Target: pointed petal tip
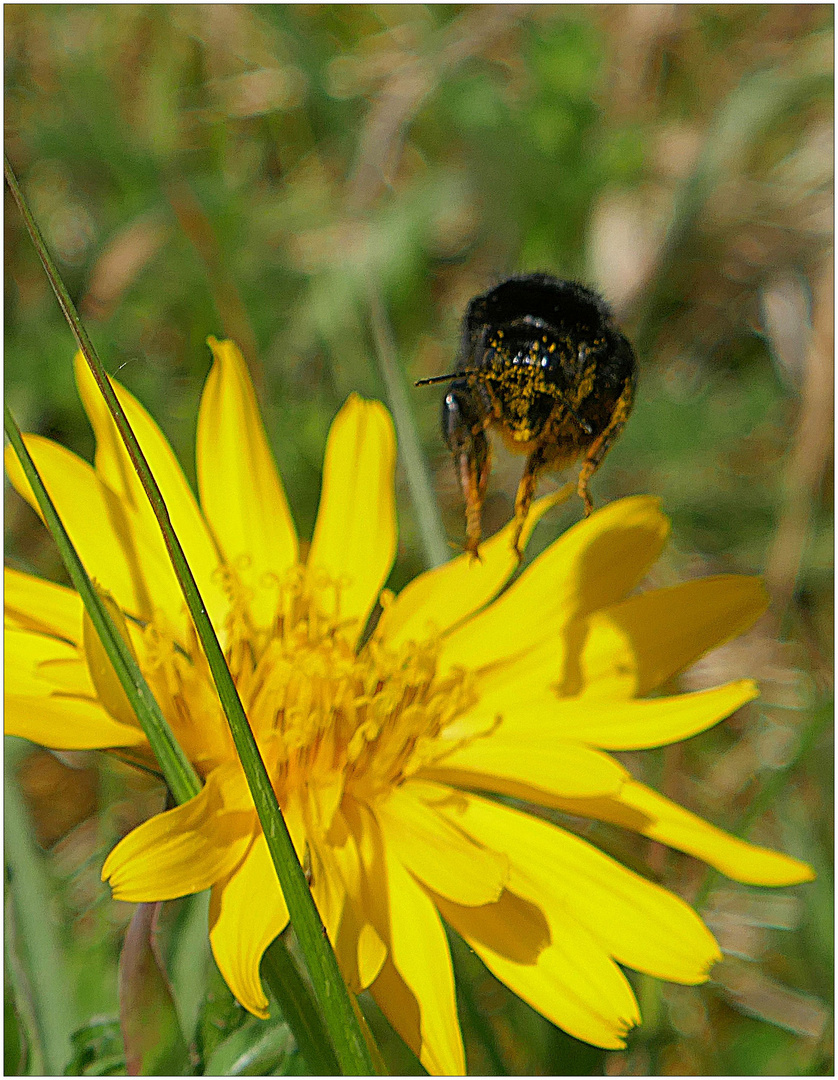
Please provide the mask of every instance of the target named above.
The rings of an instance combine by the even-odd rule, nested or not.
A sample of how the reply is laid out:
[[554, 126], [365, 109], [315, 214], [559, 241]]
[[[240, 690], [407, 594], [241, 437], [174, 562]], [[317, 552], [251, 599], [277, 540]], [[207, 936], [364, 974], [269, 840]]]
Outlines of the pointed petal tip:
[[[348, 438], [353, 446], [374, 439], [380, 440], [379, 451], [385, 459], [395, 458], [396, 444], [395, 428], [389, 410], [381, 401], [373, 398], [365, 398], [353, 390], [336, 414], [331, 426], [329, 439], [334, 436]], [[348, 426], [355, 424], [355, 430], [349, 435]]]
[[796, 885], [815, 880], [817, 878], [817, 874], [813, 867], [807, 863], [789, 856], [785, 856], [788, 861], [788, 869], [787, 880], [778, 881], [776, 884], [781, 885]]
[[104, 863], [101, 872], [101, 881], [110, 886], [112, 899], [127, 902], [139, 902], [130, 889], [126, 889], [124, 877], [125, 861], [120, 857], [119, 844], [111, 850]]
[[671, 521], [662, 509], [662, 498], [656, 495], [638, 494], [615, 499], [594, 511], [591, 517], [607, 514], [618, 514], [622, 515], [635, 514], [659, 514], [668, 528]]
[[[675, 982], [681, 985], [692, 986], [702, 985], [711, 978], [713, 969], [717, 963], [721, 962], [724, 958], [720, 948], [714, 936], [707, 930], [706, 935], [712, 945], [703, 959], [696, 958], [697, 965], [694, 971], [686, 970], [669, 973], [666, 977], [666, 981]], [[660, 978], [664, 977], [653, 973]]]
[[[817, 875], [814, 869], [807, 863], [784, 853], [745, 841], [738, 841], [739, 848], [736, 861], [724, 866], [717, 866], [727, 877], [745, 884], [769, 887], [785, 887], [801, 884], [815, 879]], [[699, 855], [712, 865], [716, 864], [710, 857]]]
[[622, 498], [607, 504], [583, 521], [588, 521], [600, 515], [621, 519], [628, 525], [642, 524], [653, 529], [657, 533], [661, 544], [665, 543], [671, 532], [671, 520], [664, 511], [661, 497], [650, 495], [636, 495]]
[[395, 435], [395, 430], [389, 410], [380, 400], [373, 398], [365, 398], [355, 391], [351, 391], [336, 415], [333, 425], [351, 418], [356, 413], [364, 414], [368, 418], [383, 421], [386, 428]]
[[238, 352], [238, 347], [235, 342], [230, 339], [222, 338], [220, 340], [211, 334], [205, 340], [206, 344], [211, 351], [214, 363], [221, 361], [224, 353], [228, 350], [234, 350]]
[[744, 678], [734, 682], [731, 686], [737, 688], [743, 697], [747, 695], [747, 700], [752, 700], [760, 696], [760, 690], [756, 680], [749, 678]]
[[723, 960], [723, 955], [720, 948], [714, 937], [715, 949], [713, 954], [708, 960], [704, 977], [701, 981], [707, 981], [709, 978], [713, 968], [715, 965]]
[[246, 1009], [259, 1019], [264, 1020], [268, 1020], [270, 1017], [270, 1011], [266, 997], [264, 1000], [264, 1005], [253, 1002], [249, 1004], [241, 1003]]
[[[100, 879], [103, 883], [107, 883], [111, 884], [110, 880], [115, 871], [115, 864], [114, 855], [117, 848], [113, 848], [106, 858], [101, 871]], [[114, 888], [112, 884], [112, 890]]]

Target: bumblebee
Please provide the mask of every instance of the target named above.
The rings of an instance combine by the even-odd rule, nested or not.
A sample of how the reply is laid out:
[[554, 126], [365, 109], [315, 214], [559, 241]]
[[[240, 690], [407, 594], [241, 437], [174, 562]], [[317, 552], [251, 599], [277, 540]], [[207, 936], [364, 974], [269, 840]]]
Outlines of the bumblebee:
[[520, 535], [542, 471], [563, 468], [585, 454], [576, 486], [588, 516], [594, 508], [587, 485], [625, 424], [632, 407], [636, 382], [636, 360], [628, 340], [613, 324], [610, 309], [600, 296], [578, 283], [541, 273], [514, 276], [472, 299], [467, 308], [455, 372], [418, 381], [417, 386], [452, 380], [442, 403], [442, 434], [452, 454], [466, 509], [466, 550], [476, 557], [481, 536], [481, 513], [491, 468], [491, 450], [486, 432], [494, 427], [511, 450], [527, 455], [527, 462], [516, 494], [514, 548], [520, 560]]

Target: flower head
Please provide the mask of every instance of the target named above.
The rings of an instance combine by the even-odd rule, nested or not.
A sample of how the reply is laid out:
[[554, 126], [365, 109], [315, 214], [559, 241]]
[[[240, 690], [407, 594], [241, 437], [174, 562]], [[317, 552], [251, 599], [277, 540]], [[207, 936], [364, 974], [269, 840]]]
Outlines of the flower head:
[[[509, 527], [484, 544], [480, 564], [464, 556], [418, 577], [397, 596], [382, 591], [397, 549], [394, 497], [395, 437], [385, 408], [352, 395], [334, 421], [328, 440], [319, 513], [310, 549], [304, 560], [242, 358], [232, 343], [210, 340], [215, 360], [202, 398], [197, 439], [198, 504], [161, 432], [130, 393], [115, 387], [156, 477], [211, 616], [299, 855], [310, 864], [313, 894], [349, 986], [370, 991], [392, 1023], [433, 1074], [465, 1071], [444, 919], [509, 987], [560, 1027], [600, 1047], [620, 1047], [640, 1011], [620, 965], [682, 983], [701, 983], [720, 954], [711, 934], [688, 904], [561, 828], [494, 795], [614, 823], [698, 857], [738, 881], [779, 885], [810, 879], [806, 864], [728, 836], [635, 780], [607, 751], [662, 746], [707, 729], [757, 694], [749, 679], [691, 694], [649, 698], [650, 692], [714, 646], [744, 630], [764, 609], [764, 591], [757, 580], [723, 576], [633, 595], [666, 540], [668, 525], [654, 498], [617, 500], [569, 530], [503, 590], [517, 566]], [[210, 937], [217, 964], [240, 1003], [260, 1017], [269, 1006], [258, 974], [262, 953], [289, 921], [268, 849], [208, 671], [150, 510], [110, 418], [82, 362], [76, 377], [98, 441], [94, 467], [46, 439], [30, 435], [26, 442], [88, 571], [117, 604], [137, 659], [178, 739], [205, 782], [199, 796], [140, 825], [113, 849], [102, 871], [118, 899], [153, 902], [211, 888]], [[72, 590], [6, 570], [6, 731], [60, 749], [121, 747], [138, 758], [149, 755], [144, 736]], [[34, 502], [15, 457], [7, 453], [7, 470], [16, 489]], [[523, 540], [553, 501], [547, 497], [533, 507]]]

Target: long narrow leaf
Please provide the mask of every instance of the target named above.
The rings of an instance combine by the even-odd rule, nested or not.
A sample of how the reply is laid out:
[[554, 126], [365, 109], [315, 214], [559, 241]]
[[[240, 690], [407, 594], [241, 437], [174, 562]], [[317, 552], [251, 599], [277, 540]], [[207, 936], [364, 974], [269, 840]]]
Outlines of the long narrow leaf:
[[433, 568], [444, 564], [451, 556], [425, 455], [420, 440], [413, 411], [406, 392], [403, 375], [396, 359], [396, 350], [380, 296], [372, 287], [369, 292], [371, 321], [379, 369], [385, 384], [388, 400], [397, 430], [399, 451], [405, 470], [428, 568]]
[[61, 1075], [72, 1055], [71, 1037], [77, 1018], [77, 1007], [69, 984], [66, 959], [62, 945], [58, 916], [53, 911], [54, 899], [45, 858], [35, 841], [24, 800], [11, 775], [25, 745], [19, 740], [7, 738], [5, 742], [4, 783], [4, 844], [16, 930], [31, 994], [32, 1009], [38, 1042], [36, 1060], [29, 1065], [40, 1066], [47, 1075]]
[[262, 972], [278, 1002], [284, 1018], [294, 1033], [298, 1049], [302, 1054], [312, 1075], [328, 1076], [340, 1074], [340, 1069], [324, 1028], [322, 1018], [317, 1010], [311, 1008], [311, 995], [281, 935], [271, 945], [265, 953], [262, 963]]
[[326, 1021], [340, 1067], [345, 1074], [368, 1075], [375, 1074], [371, 1056], [353, 1009], [352, 1003], [293, 845], [260, 753], [224, 657], [188, 563], [170, 521], [165, 503], [145, 458], [42, 237], [6, 157], [5, 176], [63, 312], [115, 422], [159, 524], [166, 548], [207, 658], [251, 793], [321, 1010]]
[[89, 577], [63, 525], [27, 448], [15, 421], [6, 405], [5, 410], [5, 429], [39, 505], [48, 529], [54, 538], [64, 565], [85, 606], [99, 638], [146, 736], [175, 799], [181, 804], [200, 792], [201, 783], [191, 763], [177, 742], [133, 655]]

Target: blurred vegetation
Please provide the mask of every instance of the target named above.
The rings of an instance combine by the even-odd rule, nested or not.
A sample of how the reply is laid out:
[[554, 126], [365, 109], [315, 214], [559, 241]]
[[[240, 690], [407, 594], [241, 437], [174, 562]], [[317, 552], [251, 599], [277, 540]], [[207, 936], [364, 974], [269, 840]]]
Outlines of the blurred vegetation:
[[[235, 337], [247, 357], [301, 536], [312, 533], [327, 426], [349, 391], [387, 398], [375, 342], [391, 339], [453, 548], [463, 542], [463, 510], [438, 429], [439, 389], [410, 389], [414, 379], [450, 370], [466, 301], [510, 272], [540, 269], [583, 280], [605, 293], [638, 353], [642, 370], [635, 414], [591, 486], [596, 504], [639, 491], [660, 495], [674, 534], [654, 584], [727, 571], [764, 573], [774, 605], [753, 632], [708, 656], [680, 681], [693, 689], [747, 674], [760, 680], [764, 696], [713, 731], [666, 751], [624, 756], [635, 774], [722, 826], [811, 861], [819, 879], [795, 890], [759, 890], [724, 881], [687, 857], [587, 823], [588, 838], [696, 902], [727, 953], [707, 986], [692, 989], [632, 976], [646, 1021], [623, 1052], [601, 1054], [562, 1035], [505, 990], [455, 941], [463, 1024], [472, 1073], [831, 1074], [832, 916], [832, 355], [833, 8], [829, 5], [609, 6], [8, 6], [4, 9], [6, 150], [103, 360], [156, 416], [193, 480], [196, 405], [209, 364], [206, 335]], [[114, 839], [163, 805], [159, 787], [102, 756], [45, 753], [14, 742], [7, 747], [6, 1072], [97, 1074], [125, 1071], [116, 1014], [116, 963], [131, 906], [112, 902], [98, 874]], [[5, 393], [18, 422], [91, 458], [93, 441], [72, 381], [73, 343], [8, 193], [5, 241]], [[266, 1026], [242, 1014], [218, 979], [207, 950], [203, 898], [167, 905], [162, 936], [182, 1022], [205, 1072], [299, 1072], [281, 1021]], [[63, 581], [51, 541], [14, 492], [6, 496], [6, 560], [20, 568]], [[400, 471], [400, 552], [390, 585], [397, 589], [425, 565], [418, 522]], [[509, 519], [522, 462], [499, 453], [484, 517], [489, 532]], [[371, 1008], [370, 1021], [394, 1070], [413, 1073], [416, 1064]], [[581, 515], [575, 499], [536, 531], [536, 551]]]

